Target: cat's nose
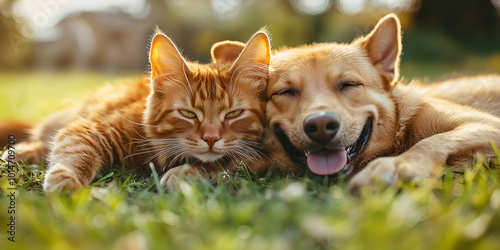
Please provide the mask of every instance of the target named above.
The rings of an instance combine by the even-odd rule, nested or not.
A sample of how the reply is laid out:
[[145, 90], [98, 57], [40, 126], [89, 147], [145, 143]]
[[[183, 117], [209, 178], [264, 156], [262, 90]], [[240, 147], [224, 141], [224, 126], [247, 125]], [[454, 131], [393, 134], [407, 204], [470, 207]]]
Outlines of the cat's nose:
[[219, 134], [215, 133], [205, 133], [202, 138], [209, 146], [211, 149], [214, 146], [215, 142], [216, 142], [221, 139], [220, 138]]

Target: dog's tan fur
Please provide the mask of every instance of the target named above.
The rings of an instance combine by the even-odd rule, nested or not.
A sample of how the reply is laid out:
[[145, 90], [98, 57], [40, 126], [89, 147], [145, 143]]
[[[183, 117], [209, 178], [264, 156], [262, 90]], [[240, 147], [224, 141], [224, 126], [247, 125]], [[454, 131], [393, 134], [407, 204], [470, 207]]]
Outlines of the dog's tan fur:
[[487, 113], [490, 113], [496, 116], [500, 117], [500, 75], [486, 75], [484, 76], [463, 77], [430, 84], [421, 85], [420, 87], [426, 90], [426, 94], [438, 98], [449, 100], [459, 104], [466, 105]]
[[[358, 139], [368, 118], [373, 121], [370, 138], [365, 147], [351, 163], [356, 173], [350, 181], [351, 188], [356, 188], [380, 181], [390, 184], [401, 178], [430, 177], [444, 166], [458, 167], [472, 160], [474, 154], [481, 153], [487, 160], [494, 156], [490, 141], [500, 145], [500, 88], [500, 76], [486, 76], [460, 79], [422, 87], [413, 84], [407, 85], [397, 84], [401, 46], [401, 36], [399, 20], [392, 14], [381, 19], [371, 33], [348, 44], [327, 43], [310, 45], [289, 49], [276, 53], [271, 61], [270, 79], [266, 94], [269, 100], [266, 109], [266, 115], [270, 128], [267, 141], [271, 158], [279, 160], [282, 166], [291, 171], [300, 171], [306, 168], [305, 162], [290, 158], [290, 153], [281, 144], [273, 130], [279, 126], [295, 148], [301, 151], [315, 150], [321, 147], [342, 148], [348, 147]], [[325, 145], [318, 145], [305, 134], [303, 123], [306, 116], [320, 111], [328, 111], [337, 115], [341, 120], [340, 131]]]

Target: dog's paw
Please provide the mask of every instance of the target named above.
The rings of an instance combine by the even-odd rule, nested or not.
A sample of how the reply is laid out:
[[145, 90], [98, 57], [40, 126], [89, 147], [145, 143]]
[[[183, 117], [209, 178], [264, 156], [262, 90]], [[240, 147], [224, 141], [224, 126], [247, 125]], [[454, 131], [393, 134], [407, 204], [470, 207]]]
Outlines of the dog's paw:
[[45, 181], [44, 179], [43, 187], [45, 192], [53, 192], [55, 191], [60, 192], [63, 190], [73, 191], [80, 188], [84, 186], [78, 177], [78, 174], [72, 169], [65, 166], [61, 164], [56, 164], [49, 169], [45, 176]]
[[365, 186], [372, 185], [377, 183], [381, 183], [386, 185], [390, 185], [396, 182], [398, 178], [397, 166], [395, 157], [385, 157], [381, 158], [378, 158], [367, 164], [365, 168], [355, 175], [353, 177], [349, 183], [349, 189], [352, 191], [356, 190]]
[[[37, 164], [41, 162], [47, 151], [47, 149], [42, 142], [22, 142], [16, 145], [15, 145], [13, 150], [15, 153], [15, 160], [19, 162], [27, 162], [31, 164]], [[9, 156], [8, 151], [5, 151], [2, 156], [2, 160], [7, 161]]]
[[349, 189], [352, 191], [356, 191], [363, 187], [376, 184], [389, 186], [395, 183], [401, 178], [406, 179], [425, 178], [430, 176], [432, 167], [430, 163], [426, 161], [408, 160], [400, 156], [398, 157], [384, 157], [376, 159], [367, 164], [367, 166], [352, 178], [349, 183]]

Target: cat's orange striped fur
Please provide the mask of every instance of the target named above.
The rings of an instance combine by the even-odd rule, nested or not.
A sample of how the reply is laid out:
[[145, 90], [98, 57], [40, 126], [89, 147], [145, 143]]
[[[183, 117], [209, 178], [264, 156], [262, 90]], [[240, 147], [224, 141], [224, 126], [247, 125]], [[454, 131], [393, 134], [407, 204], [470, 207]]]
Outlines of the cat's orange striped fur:
[[270, 58], [270, 45], [268, 37], [264, 31], [257, 32], [249, 41], [241, 53], [223, 53], [226, 57], [217, 55], [223, 47], [212, 47], [214, 63], [206, 65], [186, 61], [169, 38], [157, 30], [150, 49], [151, 77], [139, 81], [101, 88], [82, 104], [56, 113], [37, 126], [31, 142], [17, 144], [17, 159], [38, 163], [48, 153], [48, 169], [44, 183], [44, 190], [76, 189], [88, 185], [102, 169], [116, 163], [122, 164], [127, 170], [148, 169], [151, 161], [161, 173], [165, 173], [161, 181], [164, 186], [175, 185], [178, 175], [183, 174], [194, 177], [198, 174], [213, 180], [226, 169], [233, 169], [242, 162], [252, 163], [254, 170], [267, 164], [261, 145], [263, 130], [265, 100], [262, 93], [265, 89]]

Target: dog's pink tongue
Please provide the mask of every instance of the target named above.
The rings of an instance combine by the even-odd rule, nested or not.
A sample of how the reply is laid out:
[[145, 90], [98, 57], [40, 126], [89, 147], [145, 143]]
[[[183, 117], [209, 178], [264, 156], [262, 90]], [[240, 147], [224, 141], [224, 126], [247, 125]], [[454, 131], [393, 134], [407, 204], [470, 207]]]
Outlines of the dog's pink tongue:
[[307, 157], [307, 161], [309, 168], [314, 174], [319, 175], [330, 175], [335, 174], [342, 170], [346, 164], [347, 160], [347, 153], [345, 149], [340, 149], [342, 150], [330, 151], [323, 150], [315, 152], [310, 152]]

